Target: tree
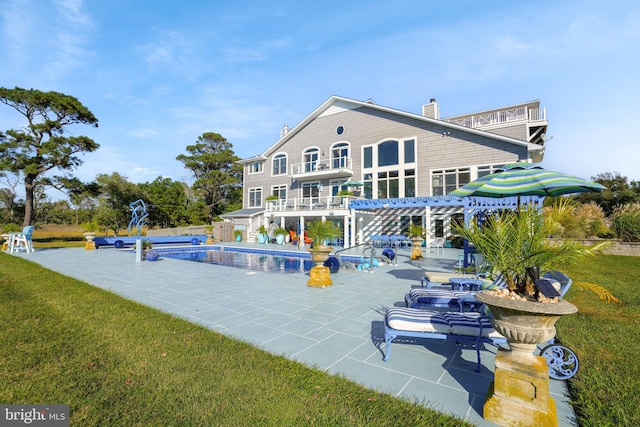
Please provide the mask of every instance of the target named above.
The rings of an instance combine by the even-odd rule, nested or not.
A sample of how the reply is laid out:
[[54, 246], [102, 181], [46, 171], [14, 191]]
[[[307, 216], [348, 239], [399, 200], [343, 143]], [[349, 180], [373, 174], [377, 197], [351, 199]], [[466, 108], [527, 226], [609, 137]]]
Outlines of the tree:
[[210, 222], [217, 216], [225, 212], [231, 206], [238, 201], [242, 194], [237, 190], [241, 188], [242, 178], [242, 167], [236, 163], [239, 159], [232, 150], [232, 144], [219, 134], [209, 132], [199, 136], [195, 145], [186, 146], [186, 150], [190, 155], [180, 154], [176, 159], [183, 162], [186, 168], [192, 171], [196, 179], [193, 186], [202, 192], [208, 212], [208, 221]]
[[127, 227], [132, 217], [129, 204], [134, 201], [141, 198], [141, 192], [137, 185], [128, 181], [129, 180], [125, 177], [115, 172], [110, 175], [100, 174], [96, 176], [96, 182], [100, 187], [99, 203], [94, 218], [98, 223], [106, 228], [114, 231], [115, 236], [119, 230]]
[[71, 171], [83, 163], [76, 154], [96, 151], [100, 146], [87, 136], [67, 136], [65, 127], [77, 124], [84, 124], [98, 127], [98, 120], [89, 110], [74, 97], [53, 91], [45, 92], [33, 89], [28, 90], [17, 87], [13, 89], [0, 88], [0, 102], [12, 107], [27, 119], [27, 126], [19, 129], [12, 129], [0, 134], [0, 169], [23, 174], [25, 189], [25, 207], [24, 225], [30, 225], [34, 215], [34, 189], [42, 176], [49, 171], [56, 169], [63, 171]]
[[188, 204], [184, 186], [181, 182], [171, 180], [170, 178], [157, 177], [153, 182], [147, 183], [139, 184], [140, 189], [144, 192], [147, 203], [147, 209], [149, 213], [149, 226], [160, 226], [164, 228], [185, 225], [189, 222], [185, 214]]
[[590, 202], [594, 202], [602, 208], [607, 217], [612, 214], [616, 206], [623, 205], [640, 201], [640, 195], [629, 185], [627, 177], [623, 177], [617, 172], [606, 172], [591, 178], [593, 180], [605, 186], [607, 188], [599, 193], [582, 193], [576, 197], [579, 202], [586, 204]]

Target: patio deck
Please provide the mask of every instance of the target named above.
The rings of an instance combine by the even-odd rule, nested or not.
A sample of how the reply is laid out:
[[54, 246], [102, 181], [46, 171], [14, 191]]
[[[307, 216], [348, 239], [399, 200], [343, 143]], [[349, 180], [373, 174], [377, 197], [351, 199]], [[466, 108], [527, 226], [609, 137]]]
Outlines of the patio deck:
[[[457, 264], [459, 250], [445, 249], [444, 254], [426, 253], [425, 260], [410, 262], [407, 251], [400, 251], [397, 265], [384, 265], [371, 271], [342, 272], [332, 275], [334, 286], [322, 289], [307, 287], [308, 274], [273, 274], [164, 258], [156, 262], [135, 262], [134, 253], [110, 249], [88, 251], [81, 248], [38, 250], [34, 253], [19, 255], [48, 268], [133, 300], [252, 344], [264, 350], [334, 374], [339, 374], [365, 386], [463, 418], [479, 426], [495, 425], [482, 419], [482, 410], [487, 390], [492, 379], [495, 348], [487, 345], [482, 355], [483, 366], [480, 373], [474, 372], [476, 358], [474, 349], [436, 340], [425, 340], [412, 344], [395, 344], [389, 361], [383, 362], [383, 317], [387, 307], [403, 304], [404, 294], [412, 287], [418, 286], [424, 270], [451, 271]], [[559, 426], [576, 426], [575, 416], [569, 401], [565, 383], [551, 380], [550, 388], [556, 402]], [[229, 246], [258, 247], [264, 249], [265, 245], [242, 243], [224, 243]], [[271, 250], [282, 246], [266, 245]]]

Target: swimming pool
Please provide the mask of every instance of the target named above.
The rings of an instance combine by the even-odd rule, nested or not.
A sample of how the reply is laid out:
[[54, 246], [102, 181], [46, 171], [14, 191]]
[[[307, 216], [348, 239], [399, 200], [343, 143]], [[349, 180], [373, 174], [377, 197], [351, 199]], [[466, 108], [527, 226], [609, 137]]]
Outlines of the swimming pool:
[[[205, 248], [194, 247], [174, 248], [161, 248], [155, 249], [161, 257], [226, 266], [245, 269], [245, 270], [287, 274], [308, 272], [314, 264], [308, 252], [269, 250], [262, 250], [250, 248], [226, 247], [213, 245]], [[360, 261], [359, 257], [351, 256], [342, 256], [341, 260], [356, 263]]]

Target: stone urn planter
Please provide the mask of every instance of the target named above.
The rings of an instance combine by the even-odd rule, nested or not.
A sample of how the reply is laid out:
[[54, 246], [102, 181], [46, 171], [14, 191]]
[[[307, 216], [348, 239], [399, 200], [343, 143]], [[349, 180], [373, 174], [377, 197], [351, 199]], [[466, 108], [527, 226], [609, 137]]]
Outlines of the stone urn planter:
[[330, 271], [329, 267], [325, 267], [324, 264], [329, 258], [329, 256], [333, 248], [324, 245], [320, 245], [311, 249], [310, 248], [311, 257], [316, 265], [312, 267], [309, 273], [310, 278], [307, 285], [313, 287], [323, 287], [332, 286], [332, 281], [330, 277]]
[[90, 250], [96, 249], [95, 242], [94, 243], [95, 238], [98, 234], [94, 232], [84, 232], [83, 235], [84, 236], [86, 240], [85, 245], [85, 249]]
[[549, 373], [546, 358], [532, 354], [538, 344], [551, 340], [556, 334], [555, 323], [561, 316], [578, 312], [574, 305], [562, 299], [556, 302], [546, 303], [509, 299], [495, 294], [489, 290], [476, 293], [476, 298], [487, 305], [492, 313], [492, 324], [496, 330], [507, 339], [510, 350], [498, 349], [495, 361], [495, 378], [489, 389], [487, 400], [484, 405], [484, 418], [497, 424], [505, 426], [517, 425], [522, 426], [558, 426], [555, 403], [549, 394]]
[[419, 237], [412, 237], [411, 239], [412, 245], [412, 249], [410, 257], [412, 260], [419, 259], [423, 259], [422, 248], [423, 238]]

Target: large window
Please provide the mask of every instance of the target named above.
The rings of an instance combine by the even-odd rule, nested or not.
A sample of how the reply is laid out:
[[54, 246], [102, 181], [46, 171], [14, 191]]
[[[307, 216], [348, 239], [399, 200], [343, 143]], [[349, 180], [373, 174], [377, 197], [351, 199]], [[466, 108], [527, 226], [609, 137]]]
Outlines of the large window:
[[363, 157], [362, 166], [365, 172], [363, 176], [364, 180], [363, 194], [364, 198], [383, 198], [416, 197], [416, 171], [415, 167], [416, 155], [416, 149], [415, 138], [403, 140], [384, 140], [376, 145], [368, 146], [363, 148]]
[[331, 150], [331, 154], [332, 166], [331, 167], [335, 169], [347, 167], [348, 166], [349, 150], [349, 144], [344, 142], [333, 145]]
[[273, 159], [273, 167], [272, 174], [275, 175], [285, 175], [287, 172], [287, 158], [286, 154], [277, 154]]
[[317, 170], [319, 155], [319, 148], [311, 148], [306, 150], [303, 154], [304, 172], [312, 172]]
[[253, 188], [249, 189], [249, 207], [261, 207], [262, 205], [262, 188]]
[[459, 168], [457, 169], [453, 169], [434, 171], [432, 173], [432, 196], [438, 196], [445, 195], [465, 184], [470, 182], [470, 168]]
[[383, 166], [398, 165], [398, 141], [390, 140], [378, 144], [378, 166]]

